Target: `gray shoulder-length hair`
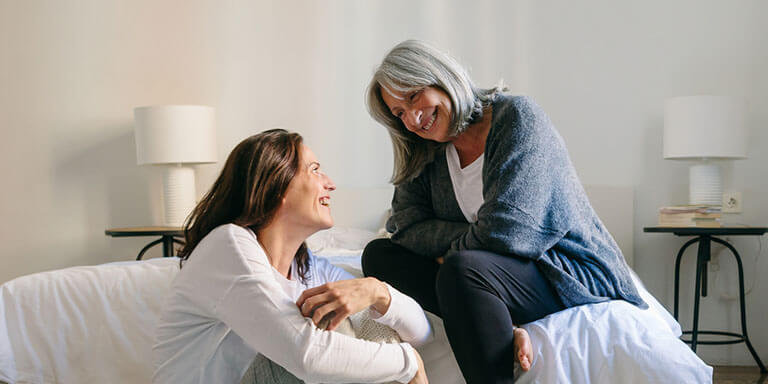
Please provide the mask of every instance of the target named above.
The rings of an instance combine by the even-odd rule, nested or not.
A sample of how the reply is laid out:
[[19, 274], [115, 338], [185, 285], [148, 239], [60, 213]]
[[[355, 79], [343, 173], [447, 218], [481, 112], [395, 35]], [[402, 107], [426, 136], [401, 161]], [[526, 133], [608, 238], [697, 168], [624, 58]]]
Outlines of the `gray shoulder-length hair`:
[[434, 154], [445, 144], [423, 139], [406, 129], [401, 120], [392, 114], [382, 98], [382, 87], [401, 93], [408, 93], [432, 86], [439, 88], [447, 93], [452, 103], [451, 129], [450, 136], [456, 136], [465, 131], [468, 126], [482, 118], [483, 108], [491, 103], [499, 93], [505, 90], [501, 84], [489, 89], [480, 89], [475, 87], [466, 71], [455, 59], [422, 41], [414, 40], [406, 40], [393, 48], [385, 57], [377, 69], [367, 89], [366, 102], [369, 113], [373, 118], [386, 127], [392, 140], [394, 155], [394, 167], [391, 182], [397, 185], [411, 180], [420, 174], [424, 167], [434, 159]]

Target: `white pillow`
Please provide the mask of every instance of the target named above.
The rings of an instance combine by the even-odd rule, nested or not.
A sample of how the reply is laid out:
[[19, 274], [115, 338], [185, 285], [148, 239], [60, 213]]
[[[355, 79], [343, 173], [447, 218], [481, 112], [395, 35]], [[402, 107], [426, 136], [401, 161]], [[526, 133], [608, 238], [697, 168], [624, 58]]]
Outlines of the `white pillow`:
[[0, 347], [0, 380], [12, 383], [19, 382], [42, 383], [54, 382], [69, 383], [124, 382], [149, 383], [152, 375], [151, 347], [154, 337], [154, 324], [160, 311], [164, 295], [179, 269], [178, 258], [164, 258], [89, 266], [75, 267], [24, 276], [5, 283], [0, 288]]
[[314, 254], [321, 257], [330, 255], [333, 256], [340, 252], [348, 254], [361, 252], [370, 241], [379, 237], [376, 233], [362, 229], [339, 227], [333, 227], [329, 229], [316, 232], [306, 240], [306, 244]]

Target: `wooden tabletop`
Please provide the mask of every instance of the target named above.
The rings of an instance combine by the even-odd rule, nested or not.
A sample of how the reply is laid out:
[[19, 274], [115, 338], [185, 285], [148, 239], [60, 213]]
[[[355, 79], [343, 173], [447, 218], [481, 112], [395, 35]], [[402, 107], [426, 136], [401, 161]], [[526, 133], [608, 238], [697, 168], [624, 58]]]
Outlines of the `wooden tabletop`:
[[145, 227], [136, 227], [114, 228], [105, 230], [105, 234], [114, 237], [141, 236], [183, 236], [183, 228], [179, 227], [157, 226], [147, 226]]

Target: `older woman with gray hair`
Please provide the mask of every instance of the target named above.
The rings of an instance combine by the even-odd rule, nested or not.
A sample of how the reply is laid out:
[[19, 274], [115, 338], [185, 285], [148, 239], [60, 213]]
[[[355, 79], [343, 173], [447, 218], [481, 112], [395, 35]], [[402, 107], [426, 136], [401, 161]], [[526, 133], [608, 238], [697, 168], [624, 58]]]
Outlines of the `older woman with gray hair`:
[[455, 59], [421, 41], [408, 40], [392, 48], [376, 71], [368, 88], [367, 103], [370, 114], [389, 131], [394, 150], [394, 170], [392, 180], [396, 187], [387, 228], [392, 238], [376, 240], [367, 245], [363, 257], [364, 274], [379, 278], [411, 296], [427, 310], [443, 317], [447, 335], [465, 379], [470, 383], [512, 383], [514, 360], [526, 371], [533, 362], [529, 336], [514, 324], [524, 324], [573, 306], [619, 299], [646, 308], [634, 285], [620, 249], [593, 210], [570, 161], [564, 142], [542, 109], [529, 98], [505, 94], [503, 88], [478, 89]]

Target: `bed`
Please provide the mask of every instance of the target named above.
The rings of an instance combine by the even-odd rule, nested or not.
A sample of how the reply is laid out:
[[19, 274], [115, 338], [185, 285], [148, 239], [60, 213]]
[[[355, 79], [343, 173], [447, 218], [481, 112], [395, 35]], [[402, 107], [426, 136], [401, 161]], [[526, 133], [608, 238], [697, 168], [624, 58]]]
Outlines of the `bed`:
[[[178, 261], [175, 257], [67, 268], [20, 277], [0, 286], [0, 380], [9, 383], [82, 383], [100, 382], [148, 383], [152, 374], [151, 353], [154, 322], [160, 309], [163, 295], [178, 269]], [[652, 308], [641, 310], [625, 302], [615, 301], [568, 309], [524, 326], [531, 335], [534, 348], [534, 361], [530, 371], [518, 375], [516, 383], [613, 383], [712, 382], [712, 369], [703, 362], [679, 339], [680, 327], [663, 307], [642, 287], [642, 295]], [[318, 233], [308, 240], [309, 247], [318, 255], [355, 274], [360, 275], [360, 253], [367, 241], [379, 236], [392, 191], [388, 188], [356, 189], [339, 188], [333, 195], [333, 209], [336, 227]], [[632, 264], [632, 190], [619, 187], [588, 187], [587, 191], [594, 206]], [[435, 332], [435, 340], [419, 349], [431, 382], [443, 384], [464, 383], [447, 341], [440, 319], [428, 313]]]

